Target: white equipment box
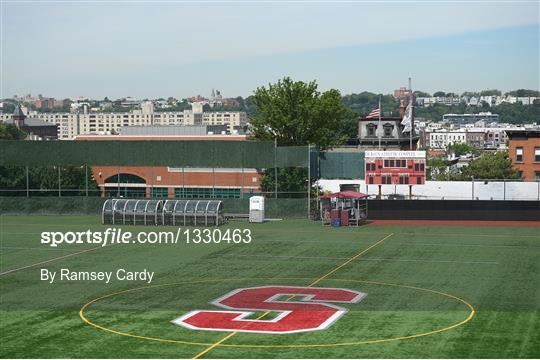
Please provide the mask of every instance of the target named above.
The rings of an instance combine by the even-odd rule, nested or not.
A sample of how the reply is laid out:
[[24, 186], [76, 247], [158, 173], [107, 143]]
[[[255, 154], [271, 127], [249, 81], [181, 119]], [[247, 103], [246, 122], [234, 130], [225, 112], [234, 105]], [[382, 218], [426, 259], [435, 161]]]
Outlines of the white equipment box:
[[264, 222], [265, 214], [265, 198], [262, 196], [251, 196], [250, 201], [249, 222], [257, 223], [261, 223]]

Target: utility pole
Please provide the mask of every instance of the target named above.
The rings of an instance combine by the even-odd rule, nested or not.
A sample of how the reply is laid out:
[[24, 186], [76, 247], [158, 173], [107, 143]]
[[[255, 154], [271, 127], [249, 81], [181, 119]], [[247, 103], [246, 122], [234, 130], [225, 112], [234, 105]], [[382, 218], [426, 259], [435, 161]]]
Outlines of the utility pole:
[[29, 197], [30, 192], [29, 191], [29, 169], [27, 165], [26, 168], [26, 197]]

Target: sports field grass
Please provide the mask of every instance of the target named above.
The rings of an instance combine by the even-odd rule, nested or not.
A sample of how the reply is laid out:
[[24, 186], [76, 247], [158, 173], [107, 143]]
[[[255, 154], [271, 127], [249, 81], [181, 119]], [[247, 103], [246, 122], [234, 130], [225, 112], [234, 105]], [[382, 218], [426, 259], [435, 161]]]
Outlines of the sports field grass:
[[[364, 358], [540, 358], [540, 236], [538, 227], [447, 227], [371, 225], [354, 228], [322, 228], [319, 223], [302, 220], [291, 220], [254, 225], [243, 222], [230, 222], [221, 228], [252, 228], [251, 244], [116, 245], [99, 248], [94, 245], [66, 245], [53, 248], [38, 243], [41, 231], [80, 231], [105, 229], [98, 216], [1, 216], [0, 221], [1, 357], [56, 358], [193, 358]], [[361, 302], [342, 305], [350, 311], [325, 330], [281, 335], [190, 330], [170, 323], [174, 319], [196, 309], [218, 310], [210, 302], [235, 289], [268, 285], [345, 288], [368, 293]], [[156, 273], [152, 282], [56, 282], [51, 285], [39, 280], [41, 268], [56, 270], [63, 268], [81, 271], [128, 269], [137, 270], [147, 269]], [[171, 227], [121, 227], [128, 231], [175, 230]], [[81, 312], [81, 307], [96, 299]], [[258, 311], [252, 318], [265, 315]]]

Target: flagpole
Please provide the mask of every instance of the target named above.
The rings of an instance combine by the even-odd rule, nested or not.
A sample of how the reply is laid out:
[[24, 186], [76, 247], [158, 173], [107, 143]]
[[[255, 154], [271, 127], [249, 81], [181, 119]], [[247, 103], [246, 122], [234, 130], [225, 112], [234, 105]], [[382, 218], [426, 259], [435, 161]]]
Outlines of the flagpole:
[[414, 126], [413, 113], [414, 99], [414, 95], [412, 91], [412, 85], [411, 77], [409, 77], [409, 81], [410, 101], [410, 105], [411, 107], [410, 112], [411, 110], [410, 117], [410, 127], [411, 125], [410, 134], [410, 145], [409, 150], [412, 151], [413, 136]]
[[379, 110], [378, 127], [378, 135], [379, 133], [378, 140], [378, 150], [382, 149], [381, 148], [381, 94], [379, 97]]

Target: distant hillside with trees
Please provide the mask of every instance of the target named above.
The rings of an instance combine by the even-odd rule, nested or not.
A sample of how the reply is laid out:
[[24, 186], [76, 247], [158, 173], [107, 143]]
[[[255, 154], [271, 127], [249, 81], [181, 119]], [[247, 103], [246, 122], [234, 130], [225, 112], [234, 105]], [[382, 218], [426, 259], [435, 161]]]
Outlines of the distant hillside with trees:
[[[500, 121], [513, 124], [540, 123], [540, 102], [536, 101], [533, 105], [524, 105], [520, 103], [513, 104], [505, 103], [495, 106], [490, 106], [486, 103], [481, 106], [468, 106], [464, 103], [460, 103], [459, 105], [449, 106], [442, 104], [438, 104], [428, 107], [424, 107], [416, 106], [414, 111], [415, 117], [433, 121], [442, 121], [443, 114], [452, 113], [472, 113], [489, 112], [500, 115]], [[344, 106], [352, 111], [357, 117], [366, 115], [372, 110], [378, 107], [379, 103], [379, 94], [368, 92], [362, 92], [342, 96], [342, 102]], [[399, 100], [395, 99], [392, 95], [381, 95], [381, 107], [384, 116], [399, 116]], [[257, 110], [253, 103], [252, 96], [242, 99], [241, 105], [230, 109], [222, 106], [219, 110], [242, 111], [246, 111], [249, 117], [257, 114]], [[531, 90], [521, 89], [506, 93], [505, 95], [516, 96], [520, 97], [525, 96], [540, 96], [539, 91]], [[465, 92], [460, 96], [480, 96], [501, 95], [501, 91], [494, 89], [477, 92]], [[437, 96], [459, 96], [459, 94], [447, 93], [441, 91], [432, 95]], [[415, 91], [416, 97], [430, 97], [431, 94], [421, 91]]]

